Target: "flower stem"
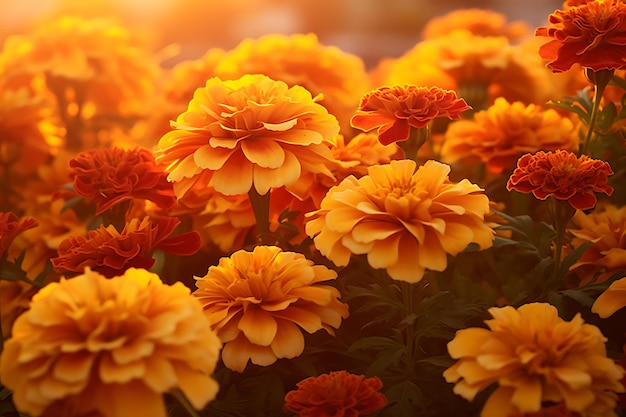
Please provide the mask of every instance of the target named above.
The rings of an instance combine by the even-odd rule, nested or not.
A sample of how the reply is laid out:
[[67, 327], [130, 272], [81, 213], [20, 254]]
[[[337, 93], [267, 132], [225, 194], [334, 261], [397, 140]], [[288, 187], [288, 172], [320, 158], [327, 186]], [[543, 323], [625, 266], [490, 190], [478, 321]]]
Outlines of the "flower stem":
[[418, 157], [418, 153], [423, 144], [430, 138], [431, 125], [432, 122], [421, 128], [411, 127], [409, 136], [406, 140], [397, 142], [398, 146], [402, 149], [405, 159], [410, 159], [415, 161], [419, 165]]
[[583, 143], [583, 147], [581, 148], [580, 155], [588, 155], [590, 143], [593, 136], [594, 129], [600, 110], [601, 100], [605, 89], [613, 76], [614, 70], [606, 70], [594, 71], [587, 68], [586, 73], [587, 78], [594, 84], [594, 93], [591, 113], [586, 134]]
[[565, 234], [567, 225], [575, 213], [575, 209], [570, 205], [568, 201], [561, 200], [551, 197], [550, 201], [554, 227], [555, 231], [554, 267], [552, 272], [551, 283], [555, 286], [558, 282], [559, 276], [560, 274], [562, 249], [565, 242]]
[[177, 401], [185, 410], [191, 417], [200, 417], [200, 416], [185, 397], [179, 389], [174, 389], [168, 393], [170, 394], [170, 395], [177, 400]]
[[273, 235], [270, 230], [269, 214], [270, 208], [270, 194], [269, 190], [265, 195], [260, 195], [254, 186], [252, 186], [248, 193], [248, 195], [254, 214], [258, 230], [257, 243], [264, 245], [272, 245], [275, 243]]

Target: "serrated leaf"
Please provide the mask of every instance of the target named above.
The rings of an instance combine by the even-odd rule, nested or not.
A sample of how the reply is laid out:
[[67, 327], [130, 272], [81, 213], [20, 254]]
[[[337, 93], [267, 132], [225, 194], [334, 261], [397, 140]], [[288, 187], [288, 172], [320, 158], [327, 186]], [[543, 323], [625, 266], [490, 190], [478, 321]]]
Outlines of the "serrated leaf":
[[396, 340], [387, 337], [377, 336], [373, 336], [369, 337], [365, 337], [360, 339], [355, 342], [349, 347], [348, 352], [351, 352], [362, 349], [370, 349], [374, 348], [379, 349], [383, 348], [392, 349], [397, 349], [401, 348], [404, 349], [404, 345]]
[[434, 366], [440, 368], [448, 368], [456, 362], [452, 358], [447, 355], [442, 355], [440, 356], [436, 356], [428, 357], [418, 360], [417, 363], [422, 364], [426, 364]]
[[385, 415], [396, 417], [412, 417], [416, 416], [421, 404], [423, 400], [423, 396], [419, 387], [414, 383], [408, 380], [404, 380], [404, 381], [391, 387], [384, 392], [390, 405], [385, 410]]
[[402, 358], [406, 353], [406, 349], [402, 348], [390, 352], [384, 351], [368, 366], [367, 371], [367, 375], [378, 375], [383, 374], [386, 369], [398, 367], [399, 363]]

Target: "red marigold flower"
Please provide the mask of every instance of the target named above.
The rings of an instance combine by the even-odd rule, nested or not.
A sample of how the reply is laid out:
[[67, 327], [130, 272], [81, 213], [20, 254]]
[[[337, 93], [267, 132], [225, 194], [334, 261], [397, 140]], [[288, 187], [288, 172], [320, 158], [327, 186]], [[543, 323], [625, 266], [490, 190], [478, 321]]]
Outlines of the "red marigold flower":
[[134, 198], [149, 200], [165, 208], [172, 206], [176, 201], [172, 184], [167, 181], [167, 173], [157, 165], [151, 151], [143, 148], [127, 149], [113, 147], [86, 151], [79, 154], [69, 162], [70, 166], [70, 173], [75, 188], [78, 193], [93, 200], [97, 206], [97, 215], [121, 202]]
[[13, 241], [18, 235], [24, 231], [37, 226], [36, 220], [32, 218], [26, 218], [20, 219], [14, 212], [0, 212], [0, 258], [2, 258]]
[[471, 108], [462, 98], [458, 98], [453, 90], [445, 90], [438, 87], [418, 87], [414, 85], [396, 86], [390, 87], [382, 87], [368, 93], [362, 97], [357, 111], [351, 120], [351, 125], [356, 128], [367, 131], [377, 128], [379, 140], [382, 144], [387, 145], [394, 142], [406, 140], [409, 136], [411, 127], [420, 128], [424, 127], [437, 117], [447, 117], [454, 120], [459, 119], [461, 113]]
[[377, 377], [366, 378], [362, 375], [354, 375], [343, 370], [304, 379], [297, 384], [297, 389], [286, 393], [284, 411], [295, 413], [300, 417], [313, 417], [332, 416], [355, 417], [374, 413], [387, 404], [386, 396], [378, 391], [382, 386], [381, 380]]
[[127, 223], [122, 232], [118, 232], [113, 225], [104, 226], [88, 232], [88, 236], [72, 236], [60, 243], [58, 250], [58, 257], [51, 259], [54, 268], [59, 272], [71, 275], [83, 273], [87, 267], [105, 276], [110, 277], [122, 274], [131, 267], [137, 268], [150, 269], [156, 260], [152, 258], [153, 251], [157, 249], [176, 255], [192, 255], [200, 248], [201, 242], [199, 234], [195, 231], [183, 233], [176, 236], [169, 237], [179, 223], [178, 218], [166, 217], [155, 220], [146, 217], [141, 220], [133, 219]]
[[626, 67], [626, 3], [620, 0], [609, 0], [605, 1], [591, 1], [576, 7], [570, 7], [565, 10], [557, 10], [549, 16], [550, 27], [541, 27], [536, 30], [536, 36], [544, 36], [552, 39], [539, 48], [539, 53], [542, 58], [550, 60], [547, 65], [555, 72], [562, 72], [568, 70], [575, 64], [597, 71], [603, 69], [614, 70]]
[[517, 167], [509, 179], [507, 185], [508, 190], [514, 190], [524, 193], [532, 193], [536, 198], [544, 200], [551, 195], [559, 200], [567, 200], [574, 209], [584, 210], [594, 207], [597, 201], [594, 192], [602, 192], [610, 196], [614, 190], [608, 183], [608, 176], [614, 174], [608, 162], [592, 159], [584, 155], [577, 157], [574, 153], [564, 150], [552, 152], [546, 152], [540, 151], [534, 154], [525, 154], [518, 160]]

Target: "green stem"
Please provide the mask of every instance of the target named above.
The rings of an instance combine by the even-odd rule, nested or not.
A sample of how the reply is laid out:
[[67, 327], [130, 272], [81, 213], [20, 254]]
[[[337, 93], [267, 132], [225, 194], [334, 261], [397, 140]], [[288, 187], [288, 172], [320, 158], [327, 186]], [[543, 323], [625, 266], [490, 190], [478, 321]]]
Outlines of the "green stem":
[[[413, 370], [415, 361], [414, 346], [414, 322], [410, 321], [406, 323], [405, 331], [406, 331], [406, 369], [410, 374]], [[400, 281], [400, 290], [401, 290], [406, 313], [405, 315], [405, 319], [414, 313], [413, 294], [413, 284], [404, 281]]]
[[586, 75], [589, 80], [594, 83], [594, 92], [592, 108], [587, 130], [580, 153], [580, 155], [588, 155], [589, 151], [589, 147], [592, 139], [595, 126], [600, 110], [601, 100], [605, 89], [613, 76], [614, 70], [601, 70], [596, 72], [587, 68]]
[[553, 285], [558, 285], [561, 271], [561, 261], [562, 249], [565, 242], [565, 236], [566, 228], [576, 210], [571, 207], [568, 201], [558, 200], [551, 196], [550, 201], [555, 233], [554, 267], [552, 272], [551, 283]]
[[258, 234], [257, 241], [258, 244], [267, 245], [273, 245], [275, 241], [274, 237], [270, 230], [269, 212], [270, 212], [270, 191], [261, 196], [253, 185], [249, 191], [248, 195], [254, 214], [257, 225]]
[[191, 417], [200, 417], [200, 416], [197, 412], [191, 405], [179, 389], [175, 389], [169, 392], [169, 394], [177, 400], [177, 401], [185, 410]]
[[415, 161], [419, 166], [418, 153], [420, 148], [430, 137], [431, 125], [432, 122], [421, 128], [411, 127], [409, 136], [406, 140], [397, 142], [398, 146], [402, 149], [405, 159], [410, 159]]

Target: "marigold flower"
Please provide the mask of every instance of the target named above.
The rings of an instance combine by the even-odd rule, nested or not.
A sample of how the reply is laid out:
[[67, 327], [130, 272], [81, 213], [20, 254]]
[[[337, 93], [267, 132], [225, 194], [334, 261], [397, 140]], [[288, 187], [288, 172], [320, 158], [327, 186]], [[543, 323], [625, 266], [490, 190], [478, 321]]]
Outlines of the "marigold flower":
[[617, 207], [610, 204], [606, 204], [587, 214], [581, 211], [576, 212], [572, 219], [572, 226], [568, 229], [573, 236], [571, 243], [574, 249], [588, 242], [593, 243], [569, 269], [575, 271], [581, 280], [580, 284], [584, 284], [592, 280], [600, 282], [605, 280], [619, 270], [626, 270], [626, 207]]
[[322, 202], [320, 210], [307, 214], [313, 217], [306, 223], [306, 233], [314, 239], [315, 246], [322, 254], [339, 266], [347, 265], [352, 254], [367, 254], [367, 259], [372, 268], [384, 268], [393, 279], [410, 282], [421, 281], [426, 269], [444, 271], [447, 265], [447, 255], [457, 255], [473, 242], [484, 248], [491, 247], [494, 233], [484, 222], [484, 216], [489, 210], [489, 200], [480, 187], [466, 180], [456, 183], [449, 180], [450, 166], [431, 160], [416, 170], [416, 163], [411, 160], [399, 160], [389, 164], [369, 167], [367, 175], [359, 179], [348, 177], [337, 186], [332, 188]]
[[154, 220], [147, 217], [140, 219], [135, 218], [126, 223], [124, 228], [120, 233], [113, 225], [105, 226], [89, 231], [87, 236], [72, 236], [65, 240], [59, 245], [57, 257], [50, 259], [56, 271], [68, 274], [80, 274], [88, 267], [106, 276], [111, 277], [122, 273], [129, 268], [139, 268], [150, 269], [156, 260], [152, 258], [153, 251], [157, 249], [176, 255], [191, 255], [199, 249], [201, 244], [199, 234], [195, 231], [183, 233], [175, 236], [170, 236], [176, 227], [180, 223], [178, 219], [170, 217], [164, 217]]
[[585, 155], [577, 157], [574, 153], [564, 150], [546, 152], [540, 151], [534, 154], [523, 155], [518, 161], [517, 166], [507, 183], [507, 190], [514, 190], [524, 193], [532, 193], [536, 198], [544, 200], [551, 195], [558, 200], [567, 200], [574, 209], [584, 210], [594, 207], [597, 201], [594, 192], [602, 192], [610, 196], [614, 188], [608, 185], [608, 176], [614, 174], [608, 162], [592, 159]]
[[62, 91], [66, 94], [65, 103], [58, 102], [59, 106], [76, 106], [75, 100], [85, 99], [84, 105], [88, 103], [92, 108], [91, 112], [101, 114], [115, 112], [122, 114], [146, 112], [149, 99], [153, 94], [153, 82], [159, 73], [159, 67], [155, 59], [147, 50], [133, 40], [130, 31], [110, 20], [102, 18], [91, 19], [72, 16], [63, 16], [39, 26], [35, 31], [24, 36], [11, 36], [6, 40], [0, 62], [6, 76], [10, 78], [43, 75], [49, 88], [55, 93]]
[[284, 82], [272, 80], [265, 76], [254, 73], [233, 81], [223, 81], [218, 78], [209, 79], [204, 88], [197, 89], [187, 111], [179, 116], [174, 124], [176, 129], [165, 134], [158, 142], [157, 162], [166, 165], [169, 173], [168, 179], [173, 182], [177, 196], [182, 196], [199, 178], [202, 172], [210, 173], [202, 178], [211, 181], [215, 190], [226, 195], [245, 194], [254, 186], [259, 195], [266, 194], [270, 188], [293, 185], [304, 172], [323, 173], [332, 177], [328, 167], [335, 163], [329, 148], [333, 138], [339, 131], [337, 120], [322, 106], [316, 103], [310, 92], [299, 86], [289, 88]]
[[114, 147], [89, 150], [79, 154], [69, 161], [70, 169], [70, 175], [77, 193], [94, 201], [97, 207], [96, 214], [100, 214], [121, 202], [133, 199], [143, 199], [151, 201], [164, 208], [172, 207], [176, 200], [172, 185], [167, 180], [167, 174], [161, 167], [157, 166], [151, 151], [143, 148], [125, 149]]
[[474, 399], [477, 393], [496, 383], [497, 387], [489, 397], [482, 410], [481, 417], [498, 417], [539, 411], [543, 402], [564, 403], [568, 410], [579, 412], [584, 416], [616, 416], [614, 410], [617, 397], [616, 392], [623, 392], [624, 388], [619, 381], [625, 371], [606, 355], [605, 338], [596, 326], [585, 323], [578, 313], [570, 322], [561, 319], [556, 308], [546, 303], [530, 303], [516, 309], [510, 306], [488, 309], [493, 318], [485, 321], [489, 329], [481, 328], [468, 328], [457, 331], [453, 340], [448, 343], [448, 352], [457, 362], [442, 374], [448, 383], [455, 383], [454, 392], [470, 401]]
[[348, 315], [348, 306], [339, 301], [339, 290], [329, 285], [320, 285], [320, 282], [336, 279], [337, 273], [321, 265], [315, 265], [301, 254], [293, 252], [284, 252], [276, 246], [258, 246], [251, 252], [240, 250], [228, 257], [221, 258], [217, 266], [211, 266], [204, 277], [197, 278], [197, 290], [193, 293], [200, 301], [211, 324], [224, 344], [222, 358], [226, 367], [241, 373], [250, 359], [253, 364], [267, 366], [282, 358], [295, 358], [303, 352], [305, 342], [301, 329], [311, 334], [323, 328], [331, 335]]
[[1, 335], [4, 341], [10, 336], [13, 324], [17, 317], [29, 308], [31, 298], [38, 289], [31, 284], [21, 281], [14, 281], [0, 280], [0, 323], [2, 331]]
[[297, 85], [304, 87], [315, 96], [320, 95], [319, 103], [338, 119], [342, 128], [349, 128], [349, 120], [360, 97], [372, 87], [363, 61], [359, 56], [348, 53], [334, 46], [323, 45], [314, 33], [303, 34], [297, 33], [292, 35], [270, 34], [254, 39], [245, 39], [223, 57], [215, 67], [216, 75], [223, 79], [236, 79], [246, 74], [263, 74], [273, 79], [282, 81], [291, 87]]
[[40, 165], [46, 163], [51, 157], [60, 143], [60, 133], [59, 122], [55, 119], [52, 103], [43, 96], [26, 87], [14, 88], [7, 87], [3, 82], [5, 77], [0, 77], [3, 81], [0, 81], [0, 176], [10, 176], [12, 186], [21, 179], [34, 173]]
[[421, 41], [403, 55], [392, 61], [383, 62], [384, 68], [377, 72], [377, 85], [397, 85], [409, 84], [421, 86], [437, 86], [444, 89], [456, 91], [473, 109], [482, 109], [493, 103], [496, 97], [503, 97], [510, 101], [521, 101], [525, 103], [544, 103], [552, 97], [552, 87], [546, 78], [552, 75], [545, 67], [535, 48], [531, 49], [521, 45], [513, 45], [506, 36], [480, 36], [465, 30], [455, 30], [446, 35]]
[[229, 254], [242, 248], [246, 243], [250, 243], [254, 240], [249, 238], [257, 235], [252, 232], [255, 228], [256, 222], [250, 201], [246, 194], [232, 195], [224, 195], [215, 191], [210, 186], [204, 188], [211, 192], [202, 211], [192, 216], [192, 228], [200, 232], [204, 242], [208, 243], [218, 248], [220, 252]]
[[568, 410], [564, 404], [562, 403], [559, 404], [542, 408], [538, 411], [530, 413], [525, 413], [517, 412], [512, 414], [506, 417], [582, 417], [580, 413], [574, 411]]
[[162, 103], [155, 110], [155, 116], [153, 120], [155, 137], [160, 137], [171, 129], [170, 123], [180, 114], [186, 111], [189, 101], [193, 98], [194, 90], [205, 85], [207, 79], [216, 76], [215, 69], [216, 65], [225, 55], [226, 51], [220, 48], [214, 47], [206, 51], [203, 56], [198, 59], [181, 61], [166, 73], [163, 83]]
[[378, 391], [382, 388], [382, 381], [377, 377], [366, 378], [362, 375], [355, 375], [342, 370], [332, 372], [315, 377], [309, 377], [297, 383], [297, 389], [287, 393], [285, 397], [284, 411], [294, 413], [299, 417], [335, 416], [356, 417], [374, 413], [386, 405], [387, 401], [386, 396]]
[[37, 221], [34, 219], [29, 217], [20, 219], [14, 212], [0, 212], [0, 260], [4, 255], [13, 241], [18, 235], [26, 230], [33, 228], [37, 226]]
[[432, 18], [427, 22], [423, 30], [423, 37], [426, 39], [435, 38], [446, 35], [457, 30], [466, 30], [475, 35], [482, 36], [504, 36], [510, 39], [515, 39], [525, 35], [529, 31], [528, 24], [520, 21], [512, 22], [507, 22], [506, 16], [500, 13], [490, 10], [475, 8], [469, 8], [467, 9], [456, 9], [444, 15]]
[[[69, 161], [74, 155], [61, 150], [49, 164], [39, 166], [35, 175], [19, 187], [20, 194], [19, 209], [26, 216], [37, 219], [38, 226], [33, 229], [27, 230], [17, 237], [9, 250], [9, 256], [14, 257], [25, 253], [22, 267], [30, 279], [35, 279], [41, 272], [45, 271], [50, 258], [57, 256], [57, 250], [60, 243], [72, 235], [79, 235], [87, 233], [86, 223], [79, 218], [74, 210], [65, 208], [65, 195], [59, 191], [68, 183]], [[56, 281], [60, 277], [55, 272], [51, 272], [47, 279]], [[68, 192], [74, 198], [75, 192]]]
[[564, 0], [563, 2], [562, 9], [566, 10], [570, 8], [575, 7], [581, 6], [593, 1], [597, 1], [595, 0]]
[[595, 301], [592, 306], [592, 311], [603, 318], [607, 318], [620, 309], [626, 306], [626, 278], [621, 278], [610, 284], [610, 285]]
[[526, 105], [521, 102], [510, 103], [505, 99], [500, 97], [486, 110], [475, 113], [472, 120], [460, 120], [450, 124], [445, 133], [445, 139], [441, 152], [444, 162], [452, 163], [462, 160], [470, 162], [478, 161], [484, 163], [489, 171], [496, 173], [514, 169], [519, 158], [526, 153], [533, 153], [540, 150], [549, 151], [562, 149], [569, 150], [577, 150], [579, 138], [577, 129], [572, 120], [561, 115], [554, 109], [545, 110], [534, 104]]
[[547, 65], [555, 72], [567, 71], [575, 64], [597, 71], [605, 69], [612, 70], [626, 68], [626, 4], [621, 0], [607, 0], [605, 1], [590, 1], [575, 7], [570, 7], [565, 10], [557, 10], [549, 16], [550, 27], [541, 27], [536, 30], [536, 36], [547, 37], [551, 39], [539, 48], [539, 55], [548, 61]]
[[123, 275], [109, 278], [89, 270], [80, 276], [47, 285], [33, 297], [30, 310], [21, 315], [14, 324], [12, 338], [6, 341], [0, 359], [1, 382], [13, 392], [13, 400], [18, 410], [33, 416], [50, 415], [86, 415], [93, 413], [104, 417], [167, 416], [162, 394], [178, 387], [197, 410], [203, 408], [217, 394], [218, 384], [210, 377], [218, 360], [221, 343], [203, 315], [201, 306], [182, 283], [178, 282], [171, 286], [163, 284], [156, 274], [140, 269], [129, 269]]
[[414, 85], [397, 85], [392, 87], [381, 87], [366, 94], [362, 97], [357, 111], [351, 120], [351, 125], [366, 132], [376, 128], [380, 142], [384, 145], [408, 139], [411, 127], [416, 128], [423, 128], [436, 118], [441, 117], [446, 117], [453, 120], [459, 119], [462, 112], [471, 109], [462, 98], [457, 98], [455, 91], [444, 90], [438, 87], [418, 87]]

